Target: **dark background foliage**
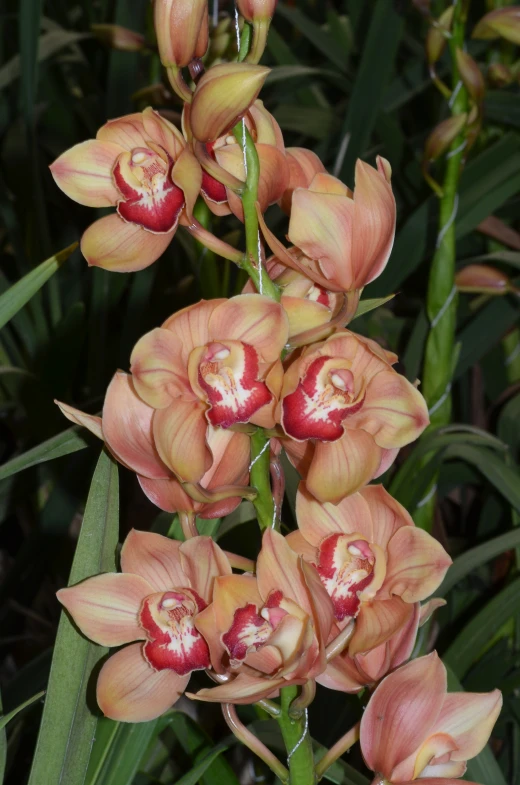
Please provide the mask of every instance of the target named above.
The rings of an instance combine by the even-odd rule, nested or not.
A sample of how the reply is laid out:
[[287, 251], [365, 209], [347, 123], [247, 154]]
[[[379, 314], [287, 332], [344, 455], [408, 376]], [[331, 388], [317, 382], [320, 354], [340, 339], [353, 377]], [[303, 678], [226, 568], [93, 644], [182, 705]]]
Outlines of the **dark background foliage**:
[[[229, 265], [204, 253], [181, 231], [160, 262], [137, 274], [121, 275], [88, 268], [78, 250], [0, 333], [0, 501], [0, 673], [5, 713], [45, 688], [60, 611], [54, 594], [67, 580], [99, 445], [74, 429], [85, 448], [33, 465], [23, 458], [17, 474], [12, 460], [68, 428], [52, 400], [58, 398], [93, 413], [100, 411], [105, 388], [117, 367], [127, 369], [131, 347], [139, 336], [175, 310], [200, 298], [236, 294], [244, 282]], [[424, 307], [429, 265], [435, 245], [438, 202], [420, 172], [426, 135], [447, 115], [446, 102], [431, 84], [423, 54], [427, 23], [412, 2], [387, 0], [293, 1], [279, 4], [264, 61], [273, 68], [261, 97], [283, 129], [287, 144], [313, 148], [331, 171], [352, 186], [354, 162], [359, 155], [373, 164], [376, 153], [390, 159], [398, 208], [398, 236], [387, 271], [364, 294], [372, 298], [396, 292], [395, 300], [357, 320], [354, 328], [400, 353], [402, 371], [413, 381], [420, 373], [427, 324]], [[430, 442], [432, 460], [420, 474], [411, 450], [403, 451], [388, 482], [399, 499], [412, 511], [437, 468], [439, 500], [434, 532], [456, 560], [446, 591], [448, 602], [418, 646], [435, 644], [466, 690], [503, 689], [505, 706], [491, 743], [501, 769], [488, 751], [470, 777], [494, 785], [520, 783], [520, 529], [520, 487], [516, 465], [520, 443], [520, 343], [518, 298], [461, 298], [458, 319], [453, 421], [463, 426]], [[43, 260], [78, 239], [94, 218], [94, 211], [72, 203], [55, 187], [47, 165], [66, 148], [93, 135], [107, 119], [152, 105], [179, 119], [180, 105], [164, 84], [155, 50], [148, 0], [3, 0], [0, 16], [0, 291], [4, 291]], [[520, 102], [517, 82], [505, 88], [488, 87], [483, 130], [472, 150], [462, 179], [457, 219], [458, 261], [509, 250], [497, 265], [514, 278], [520, 263], [520, 246], [503, 246], [477, 230], [481, 221], [493, 214], [520, 231]], [[215, 709], [186, 704], [192, 718], [175, 711], [164, 720], [131, 728], [100, 721], [93, 753], [100, 769], [89, 769], [87, 783], [130, 785], [174, 782], [225, 734]], [[14, 718], [8, 729], [6, 784], [27, 780], [41, 716], [39, 700]], [[319, 743], [330, 745], [360, 713], [358, 700], [322, 689], [311, 714], [311, 731]], [[121, 538], [131, 526], [168, 531], [172, 520], [145, 501], [133, 475], [121, 469]], [[107, 48], [91, 34], [91, 23], [115, 22], [145, 35], [150, 47], [144, 52], [119, 52]], [[246, 505], [241, 513], [208, 528], [241, 553], [254, 554], [254, 531]], [[233, 749], [204, 773], [204, 785], [236, 781], [229, 762], [247, 783], [255, 774], [248, 757]], [[468, 42], [468, 48], [485, 73], [490, 61], [513, 63], [518, 53], [508, 43]], [[224, 219], [215, 231], [241, 243], [241, 227], [235, 219]], [[359, 784], [367, 780], [342, 766], [333, 769], [333, 782]], [[484, 2], [473, 0], [468, 28], [488, 9]], [[268, 214], [271, 225], [284, 235], [285, 220], [275, 208]], [[276, 745], [272, 727], [265, 719], [256, 729]], [[262, 722], [252, 708], [242, 714], [248, 721]], [[450, 61], [444, 57], [437, 71], [446, 76]], [[434, 15], [442, 12], [445, 2], [431, 2]], [[288, 504], [285, 519], [290, 526], [292, 513]]]

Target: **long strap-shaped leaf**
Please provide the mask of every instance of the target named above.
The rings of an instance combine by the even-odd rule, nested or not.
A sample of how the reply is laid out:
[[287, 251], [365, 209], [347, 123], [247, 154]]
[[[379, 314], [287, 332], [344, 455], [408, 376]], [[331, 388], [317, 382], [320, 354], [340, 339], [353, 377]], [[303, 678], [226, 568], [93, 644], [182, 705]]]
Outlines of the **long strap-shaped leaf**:
[[[87, 700], [87, 687], [91, 686], [93, 669], [107, 650], [88, 641], [74, 627], [66, 614], [62, 613], [55, 646], [45, 706], [29, 785], [83, 785], [98, 719], [90, 710], [90, 694]], [[80, 535], [68, 585], [74, 584], [94, 574], [115, 569], [115, 556], [118, 539], [118, 480], [117, 465], [106, 452], [102, 452], [93, 477]]]
[[78, 243], [74, 243], [42, 263], [26, 275], [0, 296], [0, 329], [22, 308], [70, 256], [77, 247]]

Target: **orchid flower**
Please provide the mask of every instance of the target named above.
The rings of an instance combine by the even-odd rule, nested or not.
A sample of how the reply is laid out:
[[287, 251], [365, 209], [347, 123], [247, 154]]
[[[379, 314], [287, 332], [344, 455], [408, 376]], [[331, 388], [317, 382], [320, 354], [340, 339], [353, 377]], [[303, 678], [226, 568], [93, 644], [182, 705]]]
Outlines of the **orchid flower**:
[[[135, 391], [131, 376], [118, 370], [108, 387], [104, 403], [102, 418], [86, 414], [63, 403], [58, 404], [63, 413], [69, 420], [87, 428], [106, 443], [110, 451], [118, 461], [136, 473], [141, 487], [148, 498], [161, 509], [169, 512], [186, 511], [195, 512], [200, 518], [217, 518], [227, 515], [239, 505], [241, 496], [227, 497], [229, 486], [246, 486], [248, 481], [250, 452], [249, 437], [243, 433], [226, 431], [208, 425], [207, 439], [213, 462], [200, 481], [201, 488], [208, 493], [208, 499], [216, 498], [207, 502], [194, 501], [184, 490], [182, 486], [159, 456], [154, 440], [152, 425], [154, 409], [146, 404]], [[225, 498], [217, 498], [223, 490]]]
[[197, 628], [208, 642], [213, 669], [218, 674], [231, 676], [226, 682], [216, 687], [201, 690], [193, 697], [213, 702], [251, 703], [273, 694], [280, 688], [289, 684], [301, 684], [325, 670], [325, 645], [333, 620], [333, 607], [314, 567], [307, 564], [291, 549], [282, 535], [272, 530], [267, 530], [264, 534], [255, 577], [246, 575], [223, 576], [215, 581], [214, 602], [197, 616]]
[[320, 501], [337, 503], [382, 473], [391, 465], [400, 448], [416, 439], [429, 423], [426, 402], [417, 389], [391, 367], [398, 357], [382, 348], [375, 342], [345, 330], [338, 330], [334, 335], [289, 357], [281, 395], [280, 418], [285, 434], [291, 439], [283, 439], [283, 444], [290, 460], [304, 478], [309, 491]]
[[281, 305], [261, 295], [251, 294], [232, 298], [204, 301], [177, 312], [158, 328], [141, 338], [133, 350], [131, 364], [133, 385], [140, 398], [153, 409], [152, 428], [154, 443], [160, 458], [180, 480], [197, 484], [210, 468], [213, 460], [208, 444], [208, 427], [227, 428], [245, 423], [270, 427], [274, 426], [274, 413], [282, 382], [282, 368], [279, 357], [288, 335], [287, 317]]
[[502, 696], [498, 690], [483, 694], [465, 693], [447, 693], [446, 669], [434, 651], [429, 655], [412, 661], [387, 676], [376, 689], [371, 698], [361, 720], [361, 749], [367, 766], [379, 776], [373, 781], [390, 785], [411, 785], [416, 781], [424, 785], [456, 785], [466, 770], [466, 761], [477, 755], [487, 742], [502, 706]]
[[[297, 493], [296, 510], [298, 530], [287, 536], [288, 544], [307, 561], [316, 566], [319, 576], [333, 603], [337, 634], [355, 619], [355, 626], [347, 651], [350, 657], [368, 652], [385, 643], [402, 628], [411, 623], [417, 611], [415, 604], [429, 597], [440, 585], [452, 561], [440, 543], [425, 531], [416, 527], [407, 511], [380, 485], [371, 485], [348, 497], [336, 506], [329, 503], [320, 504], [301, 484]], [[341, 657], [331, 662], [332, 679], [341, 684]]]
[[183, 212], [189, 220], [202, 183], [202, 174], [199, 164], [187, 146], [181, 132], [150, 107], [143, 111], [108, 122], [99, 130], [95, 139], [82, 142], [61, 155], [50, 167], [57, 185], [74, 201], [90, 207], [116, 207], [116, 212], [99, 219], [86, 230], [81, 241], [81, 250], [89, 264], [118, 272], [129, 272], [143, 269], [153, 263], [164, 251], [171, 241]]
[[99, 574], [71, 587], [60, 590], [57, 595], [84, 635], [102, 646], [115, 647], [126, 645], [106, 661], [99, 674], [97, 685], [97, 701], [104, 714], [112, 719], [127, 722], [144, 722], [158, 717], [173, 705], [184, 691], [192, 671], [204, 669], [210, 666], [209, 650], [206, 642], [195, 626], [196, 616], [211, 603], [215, 577], [231, 574], [231, 568], [224, 552], [208, 537], [195, 537], [182, 544], [157, 534], [131, 530], [121, 550], [121, 573]]
[[272, 251], [282, 263], [305, 274], [328, 290], [350, 292], [359, 290], [379, 276], [386, 266], [393, 244], [396, 220], [396, 207], [390, 183], [391, 170], [389, 162], [378, 156], [376, 169], [359, 160], [356, 165], [354, 193], [335, 177], [318, 171], [308, 188], [297, 188], [293, 191], [288, 236], [290, 243], [298, 249], [297, 253], [288, 251], [269, 229], [259, 214], [260, 221], [265, 238]]

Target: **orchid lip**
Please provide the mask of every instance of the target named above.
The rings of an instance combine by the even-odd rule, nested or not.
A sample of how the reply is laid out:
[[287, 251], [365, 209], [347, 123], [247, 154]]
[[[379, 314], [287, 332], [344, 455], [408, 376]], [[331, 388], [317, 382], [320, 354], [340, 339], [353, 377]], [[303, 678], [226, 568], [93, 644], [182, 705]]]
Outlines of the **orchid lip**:
[[358, 535], [343, 535], [338, 533], [330, 535], [323, 540], [319, 549], [319, 558], [318, 571], [321, 580], [333, 602], [336, 618], [339, 622], [349, 618], [354, 618], [358, 615], [361, 603], [360, 594], [370, 586], [374, 577], [375, 556], [369, 543]]

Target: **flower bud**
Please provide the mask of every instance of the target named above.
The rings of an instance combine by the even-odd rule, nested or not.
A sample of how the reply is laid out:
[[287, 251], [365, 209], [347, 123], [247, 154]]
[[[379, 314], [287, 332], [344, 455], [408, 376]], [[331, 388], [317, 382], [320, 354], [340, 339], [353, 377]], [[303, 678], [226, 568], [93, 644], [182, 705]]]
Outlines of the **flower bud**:
[[208, 11], [207, 0], [155, 0], [154, 11], [154, 23], [161, 62], [166, 67], [176, 66], [181, 68], [187, 66], [195, 57], [201, 57], [205, 54], [208, 43]]
[[495, 87], [504, 87], [509, 85], [514, 81], [514, 76], [509, 66], [502, 63], [491, 63], [488, 68], [487, 75], [490, 84]]
[[458, 48], [456, 51], [456, 62], [460, 77], [468, 93], [475, 103], [480, 104], [484, 96], [485, 90], [485, 85], [483, 76], [476, 62], [469, 54]]
[[428, 138], [425, 145], [425, 161], [434, 161], [442, 155], [462, 130], [466, 124], [468, 118], [466, 113], [462, 113], [448, 118], [437, 125]]
[[473, 31], [472, 37], [478, 39], [493, 39], [499, 36], [515, 44], [520, 44], [520, 6], [513, 6], [509, 7], [498, 8], [485, 15], [476, 26]]
[[277, 0], [237, 0], [237, 5], [239, 13], [242, 15], [247, 22], [252, 23], [259, 20], [266, 20], [271, 19], [274, 14], [277, 3]]
[[460, 292], [486, 294], [492, 296], [498, 296], [503, 295], [511, 291], [511, 283], [508, 277], [501, 271], [493, 267], [482, 264], [470, 264], [463, 268], [456, 274], [455, 281], [457, 288]]
[[244, 115], [256, 99], [269, 72], [268, 68], [246, 63], [225, 63], [213, 67], [204, 74], [198, 83], [193, 98], [190, 114], [191, 129], [195, 139], [206, 144], [214, 141], [234, 126]]
[[91, 27], [92, 32], [99, 41], [113, 49], [130, 52], [140, 51], [144, 49], [146, 45], [144, 37], [142, 35], [122, 26], [109, 24], [92, 24]]
[[428, 63], [430, 66], [439, 60], [445, 48], [453, 16], [453, 6], [450, 6], [439, 18], [429, 29], [426, 38], [426, 51]]

